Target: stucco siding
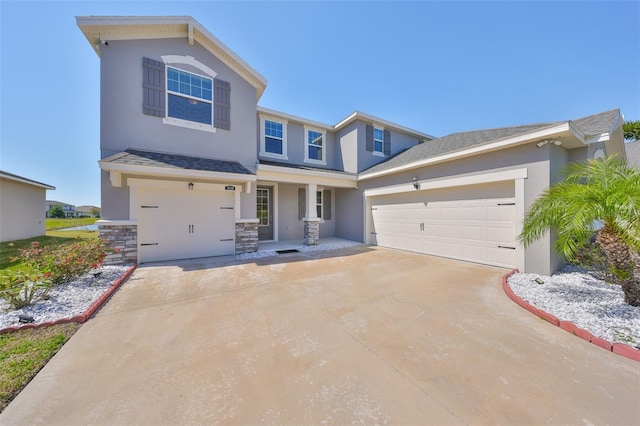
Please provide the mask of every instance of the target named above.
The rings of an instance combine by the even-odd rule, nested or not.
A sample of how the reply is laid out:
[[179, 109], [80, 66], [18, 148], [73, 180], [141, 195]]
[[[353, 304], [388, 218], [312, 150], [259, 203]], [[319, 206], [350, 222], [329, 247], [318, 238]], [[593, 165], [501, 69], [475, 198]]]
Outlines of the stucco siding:
[[46, 190], [35, 186], [0, 178], [0, 242], [18, 240], [45, 235], [45, 208]]
[[[278, 196], [278, 211], [277, 215], [278, 225], [278, 240], [282, 241], [293, 240], [302, 240], [304, 236], [304, 225], [303, 221], [298, 219], [298, 190], [305, 185], [285, 184], [280, 183], [277, 190]], [[330, 220], [322, 219], [320, 223], [320, 238], [335, 237], [336, 221], [336, 194], [335, 196], [336, 189], [330, 188], [323, 188], [331, 190], [332, 196], [331, 204], [332, 206], [332, 215]]]
[[[347, 172], [354, 173], [358, 172], [358, 123], [353, 123], [340, 130], [336, 135], [337, 146], [336, 153], [336, 160], [339, 168]], [[362, 134], [363, 128], [360, 133]]]
[[302, 240], [304, 235], [303, 221], [298, 219], [298, 188], [303, 186], [291, 184], [278, 184], [278, 234], [279, 241], [296, 240]]
[[415, 145], [420, 141], [416, 138], [390, 129], [390, 142], [391, 152], [390, 156], [386, 156], [382, 157], [366, 150], [365, 130], [364, 128], [368, 123], [362, 123], [358, 128], [362, 127], [362, 131], [359, 131], [358, 148], [358, 172], [365, 170], [407, 149]]
[[[256, 128], [246, 124], [255, 121], [256, 111], [256, 89], [245, 80], [198, 44], [190, 45], [186, 39], [112, 41], [101, 49], [101, 154], [103, 158], [131, 147], [142, 149], [236, 161], [244, 165], [255, 165], [255, 152]], [[144, 115], [142, 111], [142, 83], [143, 79], [142, 64], [143, 56], [160, 61], [162, 55], [190, 55], [216, 72], [217, 78], [229, 82], [231, 86], [231, 130], [218, 129], [215, 133], [164, 124], [162, 118]]]
[[[256, 89], [227, 66], [197, 43], [189, 45], [187, 39], [163, 39], [153, 40], [112, 41], [101, 49], [101, 158], [105, 158], [131, 147], [145, 150], [165, 152], [239, 162], [250, 170], [255, 170], [257, 128], [245, 124], [255, 121], [256, 114]], [[229, 82], [231, 86], [231, 130], [217, 129], [214, 133], [162, 123], [162, 118], [145, 115], [142, 111], [142, 60], [144, 56], [160, 61], [162, 55], [190, 55], [217, 73], [216, 78]], [[121, 188], [111, 186], [108, 173], [102, 172], [101, 177], [103, 219], [129, 219], [129, 189], [126, 183], [127, 176], [123, 176]], [[241, 197], [242, 218], [255, 218], [255, 190], [249, 194], [243, 193]], [[192, 69], [187, 65], [179, 65], [185, 70]]]
[[629, 165], [633, 167], [640, 168], [640, 140], [634, 142], [626, 143], [625, 146], [627, 160]]

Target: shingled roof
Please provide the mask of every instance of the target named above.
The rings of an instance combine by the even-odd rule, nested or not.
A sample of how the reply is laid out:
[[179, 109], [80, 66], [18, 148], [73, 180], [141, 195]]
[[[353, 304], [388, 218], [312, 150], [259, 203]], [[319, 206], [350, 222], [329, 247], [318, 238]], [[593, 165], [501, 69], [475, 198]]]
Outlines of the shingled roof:
[[295, 164], [264, 160], [260, 159], [258, 164], [269, 166], [274, 166], [290, 168], [300, 170], [319, 172], [324, 172], [336, 174], [341, 175], [352, 176], [356, 176], [356, 174], [335, 169], [308, 166], [304, 165]]
[[139, 150], [135, 149], [128, 149], [123, 152], [102, 160], [102, 162], [116, 164], [156, 167], [174, 169], [192, 170], [228, 173], [250, 175], [254, 174], [237, 162], [182, 155]]
[[[487, 144], [494, 142], [527, 134], [568, 122], [566, 121], [552, 122], [482, 130], [455, 133], [416, 145], [383, 162], [376, 165], [360, 173], [362, 174], [370, 174], [384, 171], [433, 157]], [[569, 122], [587, 136], [609, 132], [613, 123], [621, 112], [616, 109], [579, 119]]]

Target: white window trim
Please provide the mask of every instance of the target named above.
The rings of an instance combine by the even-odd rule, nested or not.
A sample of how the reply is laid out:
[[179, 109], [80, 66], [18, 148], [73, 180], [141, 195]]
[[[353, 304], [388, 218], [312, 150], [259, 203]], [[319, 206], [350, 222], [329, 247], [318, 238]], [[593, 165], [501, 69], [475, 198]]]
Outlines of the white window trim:
[[[385, 128], [374, 124], [373, 127], [373, 155], [383, 157], [385, 157], [384, 150], [384, 134]], [[382, 131], [383, 136], [382, 141], [382, 149], [381, 151], [377, 151], [375, 146], [376, 144], [375, 131], [376, 129]]]
[[[162, 120], [163, 124], [172, 125], [187, 128], [215, 133], [216, 129], [214, 126], [214, 105], [215, 97], [212, 93], [211, 107], [212, 115], [212, 124], [210, 125], [169, 117], [168, 97], [169, 93], [168, 84], [167, 80], [168, 76], [167, 67], [171, 66], [182, 71], [208, 78], [212, 80], [212, 92], [214, 89], [214, 80], [217, 75], [213, 70], [193, 57], [187, 55], [183, 56], [179, 55], [163, 55], [161, 58], [165, 65], [165, 116]], [[177, 67], [173, 64], [185, 64], [201, 70], [205, 75], [199, 74], [192, 71]], [[190, 98], [191, 97], [178, 93], [179, 96]]]
[[[304, 162], [309, 163], [323, 165], [327, 165], [326, 159], [326, 155], [327, 139], [326, 131], [316, 128], [304, 125], [304, 142], [303, 140], [304, 147]], [[322, 134], [322, 139], [323, 143], [321, 149], [322, 147], [322, 160], [318, 160], [309, 158], [309, 149], [310, 145], [308, 139], [308, 131], [314, 131]]]
[[[260, 115], [260, 149], [259, 156], [278, 159], [288, 160], [287, 151], [287, 131], [288, 121], [273, 117]], [[265, 120], [276, 122], [282, 124], [283, 129], [282, 146], [282, 154], [271, 153], [266, 151], [265, 146]]]

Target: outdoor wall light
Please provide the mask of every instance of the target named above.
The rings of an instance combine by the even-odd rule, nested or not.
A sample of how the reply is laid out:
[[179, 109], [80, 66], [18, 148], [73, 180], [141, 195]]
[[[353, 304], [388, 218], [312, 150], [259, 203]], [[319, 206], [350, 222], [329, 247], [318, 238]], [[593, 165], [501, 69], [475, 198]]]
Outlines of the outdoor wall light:
[[194, 186], [194, 184], [190, 182], [188, 185], [188, 189], [191, 190], [193, 190]]
[[413, 186], [417, 191], [420, 187], [420, 183], [418, 181], [416, 177], [415, 176], [412, 180]]

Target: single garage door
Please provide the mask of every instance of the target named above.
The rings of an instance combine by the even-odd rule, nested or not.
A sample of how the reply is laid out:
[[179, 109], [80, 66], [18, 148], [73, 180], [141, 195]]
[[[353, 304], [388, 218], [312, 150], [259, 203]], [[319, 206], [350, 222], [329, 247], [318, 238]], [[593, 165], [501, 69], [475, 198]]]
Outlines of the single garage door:
[[234, 193], [230, 191], [147, 190], [140, 193], [139, 222], [139, 262], [146, 262], [214, 256], [233, 254], [235, 250], [235, 230]]
[[376, 203], [375, 196], [372, 200], [372, 212], [375, 241], [382, 246], [497, 266], [510, 268], [515, 266], [516, 239], [515, 230], [515, 198], [467, 199], [461, 200], [404, 202], [400, 203]]

